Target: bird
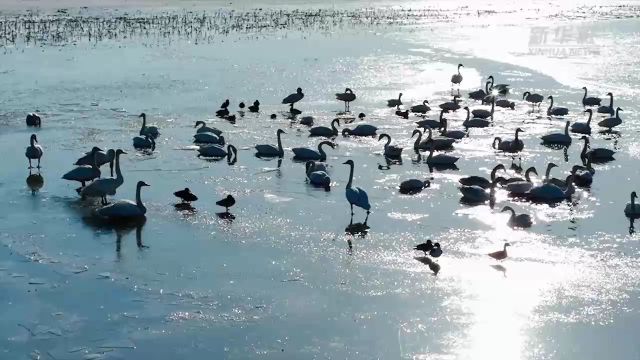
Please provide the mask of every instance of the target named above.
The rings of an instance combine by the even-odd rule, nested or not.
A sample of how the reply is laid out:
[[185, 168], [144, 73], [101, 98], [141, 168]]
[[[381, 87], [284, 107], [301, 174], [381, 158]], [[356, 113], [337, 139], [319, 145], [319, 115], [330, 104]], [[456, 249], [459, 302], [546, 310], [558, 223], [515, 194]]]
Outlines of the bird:
[[354, 101], [356, 98], [356, 96], [350, 88], [346, 88], [344, 93], [336, 93], [335, 95], [337, 100], [342, 101], [345, 103], [345, 112], [348, 112], [350, 108], [350, 102]]
[[399, 95], [397, 99], [391, 99], [387, 100], [387, 106], [390, 107], [397, 107], [401, 105], [402, 105], [401, 97], [403, 96], [403, 93], [399, 93]]
[[542, 202], [557, 202], [571, 197], [575, 190], [573, 186], [573, 175], [569, 175], [566, 180], [567, 187], [564, 189], [554, 184], [550, 183], [546, 183], [542, 185], [531, 188], [526, 194], [526, 195], [530, 200]]
[[26, 117], [26, 125], [30, 127], [41, 127], [41, 117], [36, 113], [28, 113]]
[[425, 114], [430, 111], [430, 107], [427, 104], [429, 103], [428, 100], [423, 100], [422, 104], [414, 105], [410, 107], [411, 112], [415, 113], [424, 114]]
[[155, 140], [156, 139], [157, 139], [160, 134], [159, 130], [157, 126], [147, 126], [146, 123], [146, 115], [143, 111], [139, 116], [143, 120], [141, 130], [140, 128], [139, 136], [143, 136], [147, 135]]
[[414, 247], [414, 250], [421, 251], [423, 251], [426, 257], [427, 252], [430, 252], [434, 247], [433, 243], [431, 239], [427, 239], [426, 242], [419, 244]]
[[454, 95], [452, 101], [450, 101], [440, 104], [439, 106], [442, 110], [449, 111], [455, 111], [459, 109], [460, 107], [458, 98], [461, 97], [458, 95]]
[[457, 71], [457, 73], [453, 75], [452, 74], [451, 80], [452, 86], [455, 84], [459, 85], [462, 81], [463, 80], [463, 76], [460, 73], [460, 68], [465, 66], [462, 65], [464, 64], [458, 64]]
[[227, 213], [229, 212], [229, 208], [235, 205], [236, 201], [234, 197], [233, 196], [229, 194], [224, 198], [216, 202], [216, 205], [223, 207], [225, 207], [225, 212]]
[[495, 101], [495, 105], [499, 107], [506, 108], [508, 108], [512, 110], [515, 110], [515, 102], [512, 102], [506, 99], [500, 99]]
[[507, 225], [513, 228], [528, 228], [532, 226], [531, 216], [527, 214], [522, 214], [516, 215], [515, 211], [512, 207], [508, 206], [504, 206], [501, 212], [510, 211], [511, 213], [510, 217], [507, 223]]
[[420, 192], [425, 188], [430, 187], [430, 180], [410, 179], [401, 182], [399, 188], [399, 192], [402, 194], [416, 194]]
[[138, 181], [136, 187], [136, 201], [126, 200], [119, 200], [115, 202], [97, 209], [96, 213], [100, 216], [114, 220], [123, 220], [142, 217], [145, 215], [147, 210], [141, 200], [141, 188], [149, 186], [148, 184], [143, 181]]
[[220, 135], [216, 135], [213, 133], [208, 133], [204, 132], [206, 133], [197, 133], [193, 136], [194, 140], [193, 142], [197, 144], [212, 144], [225, 145], [225, 140], [224, 136]]
[[[314, 117], [312, 116], [303, 116], [299, 121], [300, 124], [302, 125], [309, 126], [313, 126], [314, 122]], [[337, 134], [337, 129], [336, 132]]]
[[586, 166], [574, 165], [571, 172], [574, 177], [574, 182], [577, 186], [582, 187], [590, 187], [593, 181], [593, 176], [595, 172], [591, 165], [591, 159], [589, 158], [587, 162]]
[[350, 205], [351, 211], [351, 217], [352, 219], [354, 214], [353, 209], [354, 205], [361, 208], [365, 210], [367, 215], [365, 221], [366, 224], [371, 208], [367, 193], [361, 188], [352, 186], [353, 181], [354, 169], [354, 164], [353, 160], [349, 159], [342, 164], [350, 166], [350, 171], [348, 183], [346, 185], [345, 195]]
[[481, 89], [474, 91], [468, 93], [468, 97], [473, 100], [479, 101], [483, 101], [486, 96], [488, 95], [489, 91], [489, 86], [491, 83], [490, 81], [486, 81], [485, 85], [485, 89]]
[[542, 141], [546, 144], [567, 146], [571, 144], [572, 140], [570, 134], [569, 136], [569, 131], [570, 121], [566, 121], [564, 133], [553, 133], [545, 135], [541, 137]]
[[387, 140], [384, 146], [384, 156], [386, 157], [393, 158], [397, 158], [401, 157], [402, 152], [403, 148], [394, 145], [390, 145], [391, 141], [391, 139], [390, 135], [384, 133], [379, 135], [378, 141], [382, 140], [382, 139], [386, 138]]
[[491, 118], [493, 121], [493, 119], [495, 108], [496, 101], [494, 100], [492, 101], [491, 102], [491, 108], [490, 110], [482, 109], [475, 109], [471, 111], [471, 113], [474, 117], [475, 118], [482, 119], [486, 119]]
[[80, 191], [86, 184], [86, 182], [91, 181], [100, 177], [101, 173], [95, 162], [97, 150], [93, 153], [94, 157], [94, 163], [91, 165], [80, 165], [66, 173], [62, 177], [62, 179], [80, 182], [82, 187], [77, 190]]
[[114, 196], [117, 190], [124, 182], [123, 174], [122, 174], [120, 166], [120, 155], [127, 153], [120, 149], [119, 149], [115, 151], [115, 162], [116, 178], [100, 178], [95, 180], [89, 185], [82, 187], [80, 194], [83, 199], [87, 197], [100, 197], [103, 205], [107, 205], [107, 195]]
[[249, 111], [255, 113], [255, 112], [259, 112], [260, 108], [260, 102], [257, 100], [255, 100], [252, 105], [248, 106]]
[[593, 113], [592, 109], [587, 109], [583, 112], [588, 113], [588, 119], [586, 123], [578, 122], [574, 122], [571, 126], [571, 132], [585, 134], [591, 134], [591, 129], [590, 125], [592, 118]]
[[237, 150], [235, 146], [229, 144], [226, 151], [222, 145], [203, 145], [198, 148], [198, 153], [197, 157], [212, 158], [222, 158], [227, 157], [230, 162], [233, 156], [237, 157]]
[[[420, 145], [425, 147], [425, 149], [444, 150], [452, 148], [455, 141], [455, 139], [443, 137], [434, 138], [431, 128], [427, 126], [426, 130], [428, 133], [427, 139], [424, 141], [425, 145]], [[412, 138], [415, 133], [415, 129], [412, 135]]]
[[174, 192], [174, 195], [179, 198], [180, 198], [183, 203], [193, 202], [198, 200], [197, 196], [191, 192], [189, 188], [184, 188], [184, 189]]
[[457, 162], [459, 158], [458, 157], [442, 154], [433, 155], [435, 149], [431, 148], [428, 156], [426, 160], [426, 163], [430, 165], [441, 166], [449, 166], [453, 165]]
[[[222, 133], [222, 131], [214, 127], [207, 127], [205, 122], [203, 121], [196, 121], [194, 128], [198, 128], [196, 132], [197, 133], [211, 133], [219, 137]], [[197, 127], [200, 126], [199, 128]]]
[[40, 162], [43, 155], [43, 151], [42, 147], [38, 143], [36, 134], [32, 134], [30, 138], [30, 146], [26, 147], [25, 155], [28, 159], [29, 163], [29, 169], [32, 169], [32, 160], [38, 160], [37, 168], [40, 169]]
[[519, 132], [523, 132], [525, 131], [518, 127], [515, 131], [515, 138], [512, 140], [507, 140], [503, 141], [500, 137], [495, 137], [492, 146], [493, 148], [501, 151], [513, 153], [522, 151], [524, 147], [523, 141], [518, 138]]
[[317, 186], [323, 187], [327, 189], [330, 186], [331, 180], [329, 176], [326, 171], [326, 168], [322, 169], [316, 167], [316, 163], [313, 161], [307, 161], [305, 164], [305, 173], [308, 180], [312, 185]]
[[615, 111], [613, 107], [613, 95], [610, 91], [606, 95], [610, 97], [610, 101], [608, 106], [605, 105], [601, 106], [597, 109], [597, 113], [605, 114], [609, 114], [612, 116], [614, 115]]
[[270, 120], [271, 118], [272, 120], [277, 118], [277, 115], [275, 114], [271, 114], [270, 116]]
[[615, 117], [609, 117], [597, 123], [601, 127], [608, 128], [608, 130], [610, 130], [614, 127], [619, 126], [622, 122], [622, 121], [619, 115], [619, 112], [624, 110], [619, 107], [617, 107], [615, 113]]
[[354, 128], [350, 129], [345, 127], [342, 131], [342, 135], [345, 136], [364, 136], [362, 137], [371, 136], [375, 136], [377, 131], [377, 127], [367, 124], [362, 124], [358, 125]]
[[335, 150], [335, 144], [329, 141], [323, 141], [318, 144], [317, 151], [309, 148], [303, 148], [301, 147], [297, 148], [293, 148], [292, 151], [294, 154], [294, 159], [301, 160], [309, 160], [326, 161], [326, 154], [322, 146], [326, 145]]
[[284, 157], [284, 151], [282, 147], [281, 138], [281, 134], [287, 134], [283, 130], [279, 129], [277, 131], [277, 147], [270, 144], [254, 145], [257, 152], [256, 154], [261, 157]]
[[534, 185], [530, 177], [531, 172], [538, 175], [535, 167], [529, 167], [525, 172], [525, 179], [517, 178], [508, 179], [505, 188], [510, 195], [515, 196], [519, 196], [523, 195], [529, 191]]
[[543, 95], [536, 93], [531, 93], [527, 91], [523, 93], [523, 99], [528, 102], [532, 104], [532, 106], [538, 105], [539, 106], [544, 99]]
[[497, 260], [503, 260], [508, 257], [507, 251], [507, 247], [512, 245], [509, 244], [511, 243], [505, 242], [503, 249], [503, 250], [496, 251], [488, 254], [487, 255]]
[[289, 104], [291, 105], [291, 109], [293, 109], [293, 105], [297, 102], [298, 102], [304, 98], [304, 93], [302, 92], [302, 88], [298, 87], [295, 93], [289, 95], [282, 100], [282, 104]]
[[402, 118], [407, 119], [409, 118], [409, 110], [406, 110], [402, 111], [398, 109], [395, 113], [396, 115]]
[[440, 242], [437, 242], [433, 244], [433, 248], [430, 250], [429, 255], [432, 257], [437, 258], [441, 256], [443, 252], [439, 243]]
[[143, 136], [145, 137], [138, 136], [133, 138], [133, 146], [135, 149], [144, 150], [148, 150], [155, 151], [156, 144], [154, 138], [148, 135]]
[[240, 102], [239, 104], [239, 108], [242, 109], [246, 108], [245, 107], [245, 103], [244, 102]]
[[467, 132], [460, 130], [448, 130], [448, 120], [445, 118], [441, 118], [441, 126], [440, 135], [447, 138], [458, 140], [463, 138], [467, 136]]
[[495, 189], [498, 184], [503, 184], [507, 180], [502, 177], [498, 177], [493, 180], [491, 184], [489, 193], [487, 193], [485, 188], [477, 185], [466, 186], [462, 186], [458, 189], [462, 195], [462, 200], [468, 203], [476, 204], [483, 203], [486, 201], [494, 201], [495, 197]]
[[493, 98], [495, 98], [494, 94], [505, 95], [509, 92], [509, 85], [507, 84], [495, 84], [494, 86], [494, 78], [492, 75], [488, 77], [488, 79], [491, 83], [490, 90], [491, 90], [489, 95]]
[[602, 100], [600, 98], [594, 97], [587, 97], [587, 87], [581, 87], [584, 91], [584, 95], [582, 101], [582, 103], [584, 107], [591, 106], [600, 106], [600, 104]]
[[221, 104], [220, 108], [223, 109], [227, 109], [229, 107], [230, 103], [229, 99], [227, 99]]
[[216, 116], [222, 118], [223, 118], [227, 117], [230, 113], [230, 112], [227, 107], [225, 107], [216, 111]]
[[427, 119], [423, 119], [414, 123], [420, 128], [426, 128], [427, 126], [431, 128], [441, 128], [443, 123], [443, 113], [447, 111], [445, 110], [441, 110], [439, 118], [439, 120]]
[[630, 199], [630, 203], [627, 203], [624, 212], [626, 216], [630, 218], [635, 218], [633, 219], [640, 217], [640, 204], [636, 204], [635, 201], [638, 197], [635, 191], [634, 190], [631, 194]]
[[590, 158], [595, 162], [604, 162], [608, 161], [613, 160], [613, 156], [615, 153], [615, 151], [609, 149], [603, 148], [597, 148], [588, 150], [589, 146], [589, 138], [586, 136], [582, 136], [581, 139], [584, 140], [584, 144], [583, 148], [581, 152], [581, 159], [586, 159]]
[[314, 127], [310, 129], [309, 130], [310, 136], [314, 136], [331, 137], [337, 136], [339, 132], [338, 131], [335, 125], [341, 126], [338, 117], [331, 122], [331, 127], [322, 126]]
[[568, 115], [569, 111], [567, 108], [561, 107], [554, 107], [554, 100], [553, 96], [549, 95], [548, 98], [550, 100], [550, 104], [548, 109], [547, 110], [547, 115], [550, 116], [563, 116]]
[[497, 164], [492, 170], [490, 174], [490, 178], [488, 179], [484, 177], [478, 176], [474, 176], [464, 177], [459, 179], [459, 183], [464, 186], [478, 186], [484, 189], [489, 188], [495, 180], [497, 171], [500, 170], [506, 171], [504, 164]]
[[74, 165], [91, 165], [95, 162], [98, 168], [105, 164], [110, 163], [110, 171], [112, 177], [113, 175], [113, 162], [115, 159], [116, 151], [110, 148], [106, 153], [101, 149], [94, 146], [91, 151], [87, 152], [74, 163]]
[[464, 109], [465, 109], [467, 113], [465, 121], [463, 121], [463, 127], [468, 128], [482, 128], [487, 127], [491, 125], [491, 122], [488, 120], [480, 118], [470, 118], [470, 112], [469, 108], [465, 106]]

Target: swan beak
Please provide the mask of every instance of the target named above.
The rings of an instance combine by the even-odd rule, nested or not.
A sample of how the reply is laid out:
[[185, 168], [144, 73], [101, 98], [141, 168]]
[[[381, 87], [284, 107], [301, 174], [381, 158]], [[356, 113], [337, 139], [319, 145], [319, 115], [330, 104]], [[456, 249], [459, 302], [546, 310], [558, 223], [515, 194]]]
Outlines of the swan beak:
[[343, 164], [348, 164], [348, 162], [343, 162]]
[[127, 154], [127, 152], [122, 151], [121, 154]]

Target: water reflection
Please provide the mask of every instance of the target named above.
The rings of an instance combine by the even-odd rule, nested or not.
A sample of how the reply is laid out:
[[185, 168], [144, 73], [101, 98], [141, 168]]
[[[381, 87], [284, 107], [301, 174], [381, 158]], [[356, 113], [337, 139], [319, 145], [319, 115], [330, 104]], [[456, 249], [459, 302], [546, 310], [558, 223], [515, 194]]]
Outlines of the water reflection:
[[149, 247], [142, 242], [142, 230], [147, 220], [145, 216], [142, 217], [116, 221], [96, 216], [90, 215], [82, 217], [82, 222], [86, 225], [97, 231], [114, 231], [116, 234], [116, 255], [119, 261], [121, 258], [122, 238], [130, 233], [135, 229], [136, 235], [136, 244], [138, 249], [141, 250]]
[[492, 264], [494, 265], [490, 265], [493, 269], [502, 273], [505, 278], [507, 277], [506, 271], [507, 273], [507, 268], [500, 264]]
[[441, 269], [441, 266], [430, 258], [426, 256], [416, 256], [418, 257], [414, 257], [414, 259], [428, 266], [431, 271], [432, 271], [434, 276], [436, 276]]
[[345, 229], [346, 233], [352, 236], [357, 236], [363, 238], [367, 235], [370, 228], [367, 223], [369, 214], [367, 214], [367, 216], [364, 222], [353, 223], [353, 215], [350, 222]]
[[32, 195], [35, 195], [44, 185], [44, 179], [39, 170], [38, 171], [38, 172], [34, 174], [32, 172], [32, 168], [31, 170], [30, 168], [28, 177], [26, 179], [27, 186], [28, 186], [32, 193]]

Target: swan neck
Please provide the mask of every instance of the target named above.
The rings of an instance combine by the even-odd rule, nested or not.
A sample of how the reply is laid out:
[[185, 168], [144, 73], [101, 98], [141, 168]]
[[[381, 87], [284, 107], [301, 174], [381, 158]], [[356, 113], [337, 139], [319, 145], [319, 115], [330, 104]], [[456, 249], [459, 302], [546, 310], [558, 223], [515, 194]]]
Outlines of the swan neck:
[[586, 157], [586, 155], [588, 147], [588, 140], [585, 139], [582, 151], [581, 152], [581, 157]]
[[613, 106], [613, 95], [610, 95], [610, 102], [609, 107], [612, 108]]
[[352, 163], [350, 163], [350, 170], [348, 184], [347, 182], [346, 188], [348, 189], [352, 187], [352, 184], [354, 172], [354, 164]]
[[590, 122], [591, 122], [593, 114], [592, 112], [589, 112], [589, 118], [588, 116], [587, 126], [590, 126]]
[[418, 149], [421, 141], [422, 136], [422, 132], [420, 132], [419, 130], [417, 131], [418, 135], [417, 138], [414, 143], [414, 149]]
[[136, 191], [136, 203], [139, 208], [143, 209], [145, 208], [141, 200], [141, 191], [142, 185], [138, 185]]
[[281, 134], [279, 131], [277, 135], [277, 140], [278, 150], [280, 154], [283, 154], [284, 152], [282, 147], [281, 138]]
[[334, 133], [338, 133], [338, 131], [335, 125], [337, 122], [337, 120], [333, 120], [331, 123], [332, 132]]
[[570, 123], [568, 121], [565, 125], [565, 132], [564, 130], [565, 136], [569, 136], [569, 127]]
[[117, 155], [116, 153], [115, 161], [116, 179], [121, 182], [123, 182], [123, 176], [121, 172], [120, 165], [120, 155], [122, 155], [118, 153]]
[[585, 100], [587, 96], [587, 90], [585, 87], [584, 91], [583, 100]]

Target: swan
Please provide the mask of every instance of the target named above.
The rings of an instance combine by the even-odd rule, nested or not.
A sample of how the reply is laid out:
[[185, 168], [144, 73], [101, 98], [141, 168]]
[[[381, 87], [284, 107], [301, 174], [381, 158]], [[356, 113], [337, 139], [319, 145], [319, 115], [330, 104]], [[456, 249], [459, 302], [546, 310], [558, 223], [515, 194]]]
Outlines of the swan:
[[193, 142], [197, 144], [214, 144], [223, 145], [225, 144], [225, 140], [224, 136], [220, 135], [219, 136], [212, 133], [198, 133], [193, 136], [194, 137], [194, 141]]
[[493, 148], [501, 151], [514, 153], [522, 151], [524, 147], [523, 141], [518, 138], [519, 132], [525, 132], [520, 128], [515, 129], [515, 138], [512, 140], [508, 140], [502, 141], [501, 137], [495, 137], [492, 146]]
[[489, 91], [489, 86], [491, 82], [487, 81], [485, 84], [485, 89], [480, 89], [475, 91], [469, 92], [468, 97], [473, 100], [479, 101], [483, 101], [486, 96], [488, 95]]
[[490, 176], [490, 180], [484, 177], [478, 176], [474, 176], [464, 177], [459, 179], [459, 183], [464, 186], [477, 186], [485, 189], [489, 188], [496, 178], [496, 174], [498, 170], [506, 171], [504, 165], [498, 163], [492, 170]]
[[473, 118], [485, 119], [490, 118], [493, 120], [494, 113], [495, 109], [495, 104], [496, 104], [495, 100], [491, 102], [491, 110], [481, 109], [475, 109], [471, 111], [471, 114], [475, 117]]
[[440, 132], [441, 136], [452, 139], [459, 140], [467, 136], [467, 132], [460, 130], [447, 130], [448, 122], [447, 118], [442, 118], [441, 122], [442, 126], [442, 128]]
[[635, 199], [638, 198], [636, 193], [634, 190], [631, 194], [631, 198], [630, 203], [627, 204], [624, 211], [626, 216], [632, 218], [636, 218], [640, 217], [640, 204], [635, 204]]
[[591, 166], [591, 160], [589, 159], [586, 166], [574, 165], [572, 169], [572, 173], [574, 176], [574, 182], [577, 186], [582, 187], [588, 187], [592, 184], [593, 180], [593, 175], [595, 174], [595, 170]]
[[138, 136], [133, 138], [133, 145], [135, 149], [149, 149], [154, 152], [156, 145], [156, 144], [153, 137], [148, 136], [150, 135], [146, 135], [143, 137]]
[[248, 106], [249, 111], [255, 113], [255, 112], [259, 112], [260, 108], [260, 102], [257, 100], [256, 99], [253, 103], [253, 105]]
[[29, 169], [32, 169], [32, 160], [38, 160], [37, 168], [40, 168], [40, 162], [43, 155], [43, 150], [41, 146], [36, 144], [38, 143], [36, 134], [32, 134], [30, 138], [30, 146], [26, 147], [25, 155], [28, 159], [29, 163]]
[[350, 88], [346, 88], [344, 93], [336, 93], [335, 95], [337, 100], [342, 101], [345, 103], [345, 112], [349, 111], [350, 107], [349, 108], [350, 103], [356, 99], [356, 96]]
[[390, 135], [384, 133], [379, 135], [378, 141], [382, 140], [384, 138], [388, 139], [384, 146], [384, 156], [386, 157], [393, 158], [397, 158], [401, 156], [403, 149], [403, 148], [394, 145], [390, 145], [391, 141], [391, 139]]
[[307, 161], [305, 165], [305, 170], [306, 176], [308, 180], [312, 185], [317, 186], [325, 187], [326, 188], [330, 186], [331, 180], [328, 174], [324, 171], [315, 169], [316, 165], [314, 161]]
[[492, 93], [498, 92], [497, 93], [497, 94], [505, 96], [509, 91], [509, 85], [507, 84], [495, 84], [494, 86], [494, 78], [492, 75], [488, 77], [488, 81], [489, 79], [491, 83], [490, 89]]
[[509, 244], [511, 243], [505, 243], [503, 249], [503, 250], [496, 251], [488, 254], [487, 255], [497, 260], [503, 260], [507, 258], [508, 256], [507, 251], [507, 247], [512, 245]]
[[416, 113], [425, 114], [430, 111], [430, 107], [428, 105], [427, 106], [428, 102], [427, 100], [423, 100], [422, 104], [410, 106], [412, 107], [410, 108], [411, 112]]
[[528, 102], [532, 104], [532, 106], [538, 105], [539, 106], [544, 99], [543, 95], [537, 93], [533, 93], [533, 94], [528, 91], [527, 91], [523, 93], [523, 99]]
[[426, 160], [426, 163], [430, 165], [453, 165], [457, 162], [459, 158], [458, 157], [442, 154], [433, 155], [435, 149], [431, 148], [428, 156]]
[[[315, 120], [313, 116], [305, 116], [301, 118], [299, 122], [302, 125], [309, 126], [313, 126]], [[337, 134], [337, 131], [336, 132]]]
[[584, 140], [584, 145], [580, 156], [583, 159], [591, 159], [595, 162], [613, 160], [613, 156], [615, 153], [615, 151], [609, 149], [603, 148], [598, 148], [592, 149], [588, 151], [589, 145], [589, 138], [586, 136], [582, 136], [581, 139]]
[[290, 104], [292, 108], [294, 103], [298, 102], [304, 98], [304, 93], [303, 93], [301, 88], [299, 86], [296, 91], [296, 93], [293, 93], [289, 95], [282, 100], [282, 104]]
[[611, 130], [614, 126], [615, 127], [621, 124], [622, 122], [621, 117], [620, 119], [619, 113], [620, 111], [624, 111], [619, 107], [617, 107], [615, 113], [615, 117], [610, 117], [603, 120], [597, 123], [601, 127], [609, 128], [607, 129]]
[[485, 188], [476, 185], [466, 186], [461, 186], [459, 189], [462, 195], [464, 201], [472, 203], [483, 203], [494, 198], [495, 194], [495, 188], [498, 183], [504, 183], [505, 179], [501, 177], [497, 177], [491, 184], [489, 193], [487, 193]]
[[564, 188], [566, 187], [566, 184], [565, 180], [561, 180], [557, 178], [550, 178], [550, 173], [552, 168], [558, 167], [556, 164], [552, 163], [548, 163], [545, 173], [545, 177], [543, 179], [543, 183], [547, 183], [555, 185], [559, 187]]
[[563, 145], [567, 146], [571, 144], [572, 140], [568, 130], [569, 130], [570, 122], [566, 121], [564, 133], [554, 133], [545, 135], [541, 137], [543, 143], [548, 144]]
[[414, 129], [412, 133], [412, 138], [417, 134], [418, 136], [415, 141], [413, 147], [416, 152], [420, 150], [427, 150], [431, 148], [431, 146], [426, 140], [422, 142], [422, 135], [423, 135], [421, 131], [417, 129]]
[[590, 125], [592, 118], [593, 113], [592, 109], [587, 109], [583, 112], [588, 113], [588, 119], [586, 123], [576, 122], [571, 125], [571, 132], [585, 134], [591, 134], [591, 129]]
[[223, 108], [222, 108], [216, 111], [216, 116], [222, 118], [223, 118], [227, 117], [230, 113], [230, 112], [227, 107]]
[[391, 99], [387, 100], [387, 106], [390, 107], [397, 107], [401, 105], [402, 105], [401, 97], [404, 95], [401, 93], [399, 93], [399, 95], [397, 99]]
[[256, 145], [255, 146], [256, 151], [258, 156], [267, 157], [284, 157], [284, 151], [282, 147], [281, 138], [281, 134], [287, 134], [283, 130], [279, 129], [277, 131], [277, 147], [270, 144]]
[[115, 162], [116, 178], [105, 178], [97, 179], [90, 184], [82, 188], [80, 194], [83, 199], [87, 197], [100, 197], [102, 201], [102, 205], [107, 205], [106, 195], [110, 195], [112, 196], [116, 194], [116, 190], [122, 185], [124, 181], [120, 166], [120, 155], [127, 153], [120, 149], [119, 149], [115, 151]]
[[142, 113], [138, 116], [143, 119], [142, 126], [139, 133], [140, 136], [144, 136], [147, 135], [155, 140], [156, 139], [157, 139], [160, 134], [157, 126], [146, 126], [146, 113]]
[[365, 124], [361, 124], [354, 127], [356, 128], [350, 129], [346, 128], [342, 130], [342, 135], [345, 136], [349, 135], [350, 136], [375, 136], [378, 128], [372, 125]]
[[609, 91], [606, 95], [610, 97], [610, 101], [608, 106], [599, 106], [599, 108], [597, 110], [598, 113], [605, 114], [609, 114], [612, 116], [614, 115], [615, 111], [613, 107], [613, 94], [610, 92]]
[[26, 117], [26, 125], [32, 127], [41, 127], [41, 120], [40, 116], [36, 113], [28, 113]]
[[326, 154], [322, 147], [324, 145], [329, 146], [334, 149], [335, 148], [335, 144], [329, 141], [323, 141], [319, 143], [317, 151], [309, 148], [293, 148], [292, 150], [294, 154], [294, 158], [300, 160], [313, 160], [326, 161]]
[[433, 138], [433, 134], [430, 127], [426, 127], [428, 134], [427, 139], [423, 142], [427, 145], [426, 149], [443, 150], [452, 148], [455, 139], [442, 137], [438, 138]]
[[515, 102], [512, 102], [505, 99], [502, 99], [495, 101], [495, 105], [504, 108], [508, 108], [512, 110], [515, 110]]
[[582, 101], [582, 103], [584, 107], [591, 106], [600, 106], [600, 104], [602, 100], [600, 98], [594, 97], [587, 97], [587, 87], [581, 87], [584, 91], [584, 95]]
[[233, 156], [237, 156], [237, 150], [235, 146], [228, 144], [226, 151], [223, 146], [217, 145], [210, 145], [200, 146], [197, 151], [199, 152], [198, 157], [211, 158], [222, 158], [227, 157], [229, 161]]
[[458, 95], [454, 95], [452, 101], [443, 103], [438, 106], [443, 110], [448, 111], [455, 111], [459, 109], [460, 107], [458, 98], [461, 97]]
[[430, 187], [430, 180], [410, 179], [401, 182], [399, 188], [399, 192], [402, 194], [416, 194], [420, 192], [425, 188]]
[[556, 185], [550, 183], [546, 183], [542, 185], [534, 187], [525, 195], [529, 198], [534, 201], [550, 202], [554, 202], [559, 201], [570, 198], [570, 196], [574, 193], [575, 189], [573, 186], [573, 175], [569, 175], [566, 180], [567, 188], [563, 190], [563, 189]]
[[523, 195], [529, 191], [533, 186], [533, 182], [531, 181], [530, 174], [533, 173], [538, 175], [535, 167], [529, 167], [525, 172], [525, 180], [517, 179], [517, 181], [512, 181], [512, 179], [507, 180], [506, 189], [511, 195], [516, 196]]
[[522, 214], [516, 215], [515, 211], [512, 207], [508, 206], [504, 206], [501, 212], [510, 211], [511, 213], [510, 217], [507, 223], [507, 225], [513, 228], [528, 228], [532, 226], [532, 220], [530, 215], [526, 214]]
[[109, 205], [107, 205], [96, 210], [96, 213], [101, 216], [112, 219], [124, 219], [141, 217], [145, 215], [147, 209], [143, 204], [141, 200], [141, 187], [150, 186], [143, 181], [138, 181], [136, 188], [136, 202], [129, 200], [119, 200]]
[[94, 162], [91, 166], [85, 165], [81, 165], [64, 174], [61, 179], [80, 182], [83, 188], [87, 182], [95, 179], [100, 177], [101, 173], [95, 162], [96, 155], [97, 151], [94, 151]]
[[439, 128], [442, 126], [443, 116], [444, 112], [446, 112], [446, 110], [440, 110], [439, 120], [425, 119], [415, 122], [418, 127], [424, 128], [428, 127], [433, 128]]
[[414, 250], [421, 251], [423, 251], [426, 257], [426, 253], [431, 251], [433, 248], [433, 244], [431, 239], [429, 239], [424, 243], [419, 244], [414, 247]]
[[174, 196], [180, 198], [183, 203], [187, 203], [199, 200], [197, 196], [191, 192], [189, 188], [184, 188], [183, 190], [179, 190], [175, 192], [174, 191]]
[[470, 119], [470, 112], [469, 108], [465, 106], [465, 108], [464, 108], [467, 112], [466, 120], [462, 123], [463, 127], [467, 128], [482, 128], [487, 127], [491, 125], [491, 122], [488, 120], [480, 118], [476, 118]]
[[76, 165], [86, 165], [91, 166], [95, 162], [99, 168], [106, 163], [110, 163], [110, 172], [113, 177], [113, 162], [115, 159], [115, 150], [109, 149], [106, 153], [101, 149], [97, 147], [93, 147], [92, 150], [86, 153], [73, 164]]
[[[196, 132], [199, 133], [211, 133], [217, 135], [215, 136], [220, 136], [222, 133], [222, 131], [214, 127], [207, 127], [205, 122], [203, 121], [196, 121], [194, 128], [198, 128]], [[200, 128], [197, 127], [200, 126]]]
[[550, 100], [550, 104], [548, 109], [547, 110], [547, 115], [550, 116], [563, 116], [568, 115], [569, 111], [567, 108], [561, 107], [554, 107], [554, 100], [553, 96], [549, 95], [548, 98]]
[[371, 206], [369, 202], [367, 193], [362, 189], [358, 187], [352, 187], [353, 178], [354, 170], [354, 164], [353, 160], [346, 160], [343, 164], [350, 166], [350, 171], [348, 183], [346, 185], [346, 190], [345, 194], [351, 208], [351, 216], [353, 217], [354, 214], [353, 209], [354, 205], [363, 209], [366, 210], [367, 216], [365, 223], [370, 213]]
[[461, 74], [460, 73], [460, 68], [465, 66], [462, 65], [464, 64], [458, 64], [457, 73], [453, 75], [452, 74], [451, 80], [452, 86], [455, 84], [459, 84], [462, 82], [463, 78]]
[[401, 111], [398, 108], [395, 113], [396, 115], [405, 119], [408, 119], [409, 117], [409, 110]]

